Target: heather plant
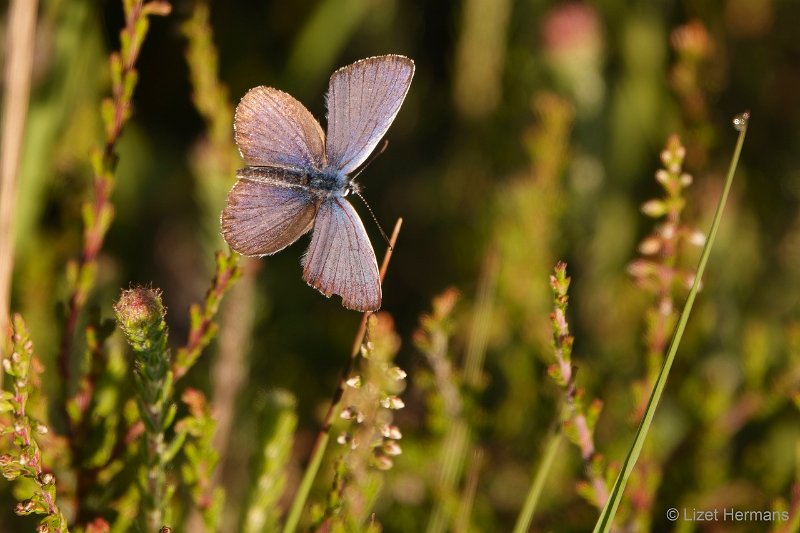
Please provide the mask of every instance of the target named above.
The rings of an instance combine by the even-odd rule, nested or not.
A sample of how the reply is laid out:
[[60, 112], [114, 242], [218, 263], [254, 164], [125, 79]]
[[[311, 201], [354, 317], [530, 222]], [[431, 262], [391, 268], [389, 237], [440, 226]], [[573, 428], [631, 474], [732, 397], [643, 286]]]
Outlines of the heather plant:
[[[475, 390], [481, 371], [480, 365], [468, 376], [465, 368], [455, 367], [450, 347], [453, 325], [452, 315], [459, 298], [458, 292], [452, 287], [433, 299], [431, 313], [421, 316], [419, 329], [415, 332], [415, 345], [424, 354], [430, 373], [421, 373], [420, 378], [427, 396], [428, 412], [428, 424], [432, 433], [438, 438], [428, 446], [437, 446], [436, 453], [429, 458], [432, 477], [429, 481], [435, 496], [433, 508], [426, 527], [426, 531], [443, 531], [455, 527], [459, 517], [469, 516], [471, 509], [461, 508], [458, 502], [462, 500], [461, 481], [465, 473], [465, 465], [476, 444], [470, 415], [466, 403], [471, 389]], [[469, 502], [470, 498], [463, 498], [463, 502]]]
[[7, 379], [13, 383], [10, 391], [3, 391], [2, 406], [4, 414], [10, 414], [11, 418], [3, 428], [3, 434], [13, 436], [14, 449], [0, 457], [3, 476], [9, 480], [25, 479], [34, 487], [31, 495], [17, 504], [14, 510], [16, 514], [23, 516], [34, 514], [44, 516], [37, 527], [37, 531], [67, 531], [67, 522], [56, 502], [56, 480], [54, 474], [44, 465], [42, 454], [34, 434], [45, 435], [49, 428], [35, 418], [35, 408], [31, 400], [33, 395], [38, 394], [41, 384], [39, 377], [43, 369], [33, 354], [33, 345], [21, 315], [13, 316], [11, 347], [9, 356], [3, 360], [3, 369]]
[[383, 312], [369, 317], [365, 342], [362, 346], [358, 372], [349, 377], [341, 401], [344, 407], [339, 414], [344, 426], [336, 438], [337, 443], [344, 447], [344, 452], [335, 460], [332, 486], [325, 500], [324, 509], [320, 507], [313, 514], [317, 515], [315, 529], [334, 531], [380, 531], [373, 513], [373, 508], [382, 484], [381, 472], [392, 468], [395, 458], [403, 452], [399, 442], [402, 437], [401, 431], [393, 422], [393, 413], [403, 408], [404, 403], [400, 396], [405, 384], [406, 372], [392, 363], [401, 342], [394, 330], [392, 318]]
[[602, 509], [608, 499], [608, 489], [605, 477], [607, 473], [602, 456], [597, 452], [594, 440], [594, 431], [603, 403], [596, 399], [590, 402], [585, 397], [585, 391], [578, 387], [576, 383], [577, 367], [572, 364], [572, 347], [575, 339], [570, 334], [566, 314], [570, 279], [566, 274], [566, 264], [558, 263], [550, 280], [553, 293], [554, 309], [551, 314], [555, 363], [548, 366], [548, 373], [563, 391], [564, 397], [564, 412], [563, 431], [567, 438], [579, 448], [585, 471], [587, 481], [579, 486], [579, 491], [590, 503]]
[[[339, 1], [212, 4], [150, 0], [44, 2], [13, 0], [0, 24], [5, 44], [0, 160], [0, 347], [3, 373], [0, 416], [0, 531], [513, 531], [797, 531], [800, 520], [800, 368], [798, 175], [795, 148], [800, 112], [793, 94], [796, 5], [730, 0], [718, 6], [652, 5], [622, 10], [611, 4], [466, 0], [455, 8], [448, 3]], [[228, 249], [219, 234], [219, 216], [242, 162], [232, 138], [237, 98], [256, 85], [270, 85], [306, 101], [313, 116], [326, 116], [319, 94], [332, 71], [359, 58], [395, 52], [414, 58], [417, 76], [382, 153], [359, 182], [379, 224], [398, 220], [385, 246], [366, 211], [354, 201], [382, 261], [383, 309], [376, 314], [350, 312], [304, 285], [295, 253], [244, 259]]]

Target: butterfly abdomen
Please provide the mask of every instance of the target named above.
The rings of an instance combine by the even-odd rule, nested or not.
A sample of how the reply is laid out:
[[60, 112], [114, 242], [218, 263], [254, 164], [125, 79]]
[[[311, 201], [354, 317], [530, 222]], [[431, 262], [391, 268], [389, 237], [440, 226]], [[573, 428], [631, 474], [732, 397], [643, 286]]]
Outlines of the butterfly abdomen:
[[257, 166], [248, 166], [237, 170], [237, 178], [291, 187], [293, 186], [308, 187], [311, 179], [309, 172], [302, 170], [283, 167]]

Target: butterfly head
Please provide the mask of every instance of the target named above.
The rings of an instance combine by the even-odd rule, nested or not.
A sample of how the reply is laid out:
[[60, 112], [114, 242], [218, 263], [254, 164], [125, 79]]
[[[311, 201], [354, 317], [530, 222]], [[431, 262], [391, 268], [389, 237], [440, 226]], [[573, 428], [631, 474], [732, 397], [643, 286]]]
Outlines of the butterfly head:
[[362, 189], [360, 185], [353, 179], [349, 178], [343, 190], [342, 195], [347, 196], [350, 194], [354, 194], [358, 195]]

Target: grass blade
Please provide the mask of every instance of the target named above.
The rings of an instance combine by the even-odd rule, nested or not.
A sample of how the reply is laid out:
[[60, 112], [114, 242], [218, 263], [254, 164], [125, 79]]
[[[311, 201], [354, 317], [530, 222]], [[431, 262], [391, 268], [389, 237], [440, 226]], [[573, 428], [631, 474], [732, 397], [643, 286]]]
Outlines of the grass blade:
[[535, 478], [528, 493], [523, 507], [519, 515], [514, 529], [514, 533], [524, 533], [529, 531], [534, 512], [542, 492], [545, 482], [553, 464], [562, 439], [562, 434], [559, 429], [550, 435], [549, 439]]
[[613, 487], [609, 498], [594, 528], [595, 533], [610, 531], [614, 516], [622, 498], [627, 481], [632, 472], [643, 446], [657, 407], [666, 384], [668, 376], [689, 317], [715, 238], [737, 166], [746, 133], [749, 116], [749, 111], [734, 118], [734, 126], [740, 132], [721, 196], [717, 206], [709, 234], [702, 253], [694, 280], [671, 341], [668, 352], [653, 389], [645, 412], [636, 434], [635, 438]]

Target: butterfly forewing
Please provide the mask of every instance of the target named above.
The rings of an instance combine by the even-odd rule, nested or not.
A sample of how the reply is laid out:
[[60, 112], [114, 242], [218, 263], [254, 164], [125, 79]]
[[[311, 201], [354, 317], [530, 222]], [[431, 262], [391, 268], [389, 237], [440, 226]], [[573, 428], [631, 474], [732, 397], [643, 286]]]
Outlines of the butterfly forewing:
[[335, 294], [342, 296], [342, 304], [347, 308], [360, 311], [376, 311], [381, 306], [381, 289], [376, 257], [361, 220], [349, 202], [341, 197], [333, 196], [324, 201], [318, 210], [312, 238], [304, 260], [304, 278], [309, 284], [328, 296]]
[[238, 180], [228, 194], [227, 203], [221, 215], [222, 236], [234, 251], [248, 256], [261, 256], [276, 253], [294, 242], [312, 227], [320, 200], [313, 192], [302, 186], [270, 179], [258, 179], [252, 169], [242, 169], [249, 172], [250, 177], [242, 177], [248, 174], [240, 171]]
[[248, 91], [237, 106], [234, 121], [235, 139], [243, 159], [249, 166], [268, 166], [291, 167], [299, 169], [319, 169], [325, 167], [324, 135], [318, 122], [301, 103], [288, 94], [273, 88], [261, 86]]
[[364, 59], [338, 70], [331, 76], [327, 98], [328, 116], [326, 152], [329, 166], [341, 170], [345, 174], [351, 173], [364, 162], [390, 127], [406, 96], [414, 73], [414, 62], [405, 56], [388, 55]]

